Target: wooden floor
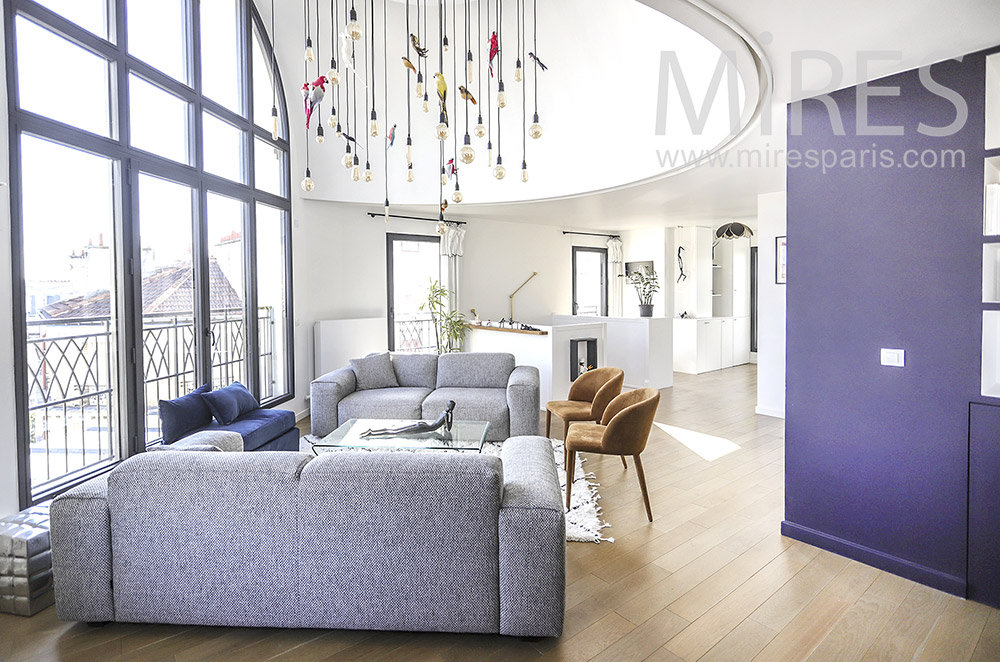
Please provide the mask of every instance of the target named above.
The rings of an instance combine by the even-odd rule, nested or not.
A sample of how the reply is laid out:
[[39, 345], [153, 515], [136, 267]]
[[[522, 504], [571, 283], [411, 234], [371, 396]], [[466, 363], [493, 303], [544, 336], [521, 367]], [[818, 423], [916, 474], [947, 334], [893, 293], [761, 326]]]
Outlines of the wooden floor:
[[585, 468], [596, 473], [613, 544], [569, 543], [566, 630], [562, 639], [531, 642], [495, 636], [192, 627], [115, 624], [100, 628], [58, 621], [52, 607], [31, 619], [0, 615], [0, 660], [165, 660], [204, 661], [438, 660], [763, 661], [937, 660], [951, 662], [1000, 660], [1000, 611], [944, 594], [779, 535], [783, 504], [783, 421], [754, 415], [756, 371], [751, 365], [699, 376], [676, 375], [676, 387], [664, 391], [656, 420], [665, 424], [728, 439], [740, 447], [710, 462], [655, 427], [643, 457], [656, 521], [647, 523], [633, 468], [624, 470], [618, 457], [589, 456]]

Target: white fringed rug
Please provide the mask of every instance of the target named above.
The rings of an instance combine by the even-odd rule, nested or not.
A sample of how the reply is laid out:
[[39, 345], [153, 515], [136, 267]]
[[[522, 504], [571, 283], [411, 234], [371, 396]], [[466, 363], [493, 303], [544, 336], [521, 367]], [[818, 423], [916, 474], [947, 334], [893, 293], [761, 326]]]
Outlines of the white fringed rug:
[[[576, 459], [571, 507], [566, 514], [566, 541], [598, 543], [602, 541], [614, 542], [614, 538], [602, 536], [602, 530], [611, 526], [601, 519], [601, 512], [599, 486], [593, 473], [586, 473], [583, 468], [584, 459], [578, 452]], [[550, 438], [564, 502], [565, 498], [566, 475], [563, 467], [564, 457], [563, 441]], [[482, 450], [483, 454], [500, 456], [502, 447], [502, 442], [486, 442]], [[304, 435], [299, 443], [301, 452], [312, 453], [312, 435]], [[371, 450], [369, 449], [346, 448], [342, 450]], [[379, 448], [378, 452], [393, 452]], [[458, 452], [456, 451], [430, 451], [434, 452]]]

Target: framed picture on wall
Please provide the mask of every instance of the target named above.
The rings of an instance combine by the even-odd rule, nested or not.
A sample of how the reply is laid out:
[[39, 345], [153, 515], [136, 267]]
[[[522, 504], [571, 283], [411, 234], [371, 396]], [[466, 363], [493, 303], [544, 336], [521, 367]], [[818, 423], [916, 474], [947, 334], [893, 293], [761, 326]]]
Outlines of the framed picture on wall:
[[775, 241], [775, 264], [776, 284], [786, 284], [787, 280], [787, 236], [778, 236]]

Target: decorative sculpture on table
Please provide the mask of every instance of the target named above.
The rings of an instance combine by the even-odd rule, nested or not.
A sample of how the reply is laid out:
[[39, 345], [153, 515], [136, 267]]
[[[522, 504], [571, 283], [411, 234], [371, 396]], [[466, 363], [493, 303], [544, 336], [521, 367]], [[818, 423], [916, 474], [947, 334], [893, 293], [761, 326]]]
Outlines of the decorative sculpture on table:
[[684, 263], [682, 253], [685, 250], [683, 246], [679, 246], [677, 253], [677, 258], [679, 274], [677, 279], [677, 283], [687, 280], [687, 276], [684, 269]]
[[443, 427], [448, 432], [452, 431], [453, 421], [453, 412], [456, 405], [455, 401], [449, 401], [447, 402], [446, 408], [434, 422], [418, 421], [412, 424], [395, 428], [389, 428], [368, 430], [360, 435], [362, 438], [366, 438], [382, 436], [395, 436], [408, 434], [433, 432]]

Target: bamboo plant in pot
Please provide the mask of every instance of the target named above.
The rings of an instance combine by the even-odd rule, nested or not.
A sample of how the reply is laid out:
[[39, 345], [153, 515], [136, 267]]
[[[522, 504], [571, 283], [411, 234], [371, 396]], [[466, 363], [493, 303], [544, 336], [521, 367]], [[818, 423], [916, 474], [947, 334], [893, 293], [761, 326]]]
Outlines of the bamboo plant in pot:
[[644, 266], [634, 271], [627, 276], [628, 282], [634, 286], [639, 299], [639, 305], [640, 317], [652, 317], [653, 306], [652, 301], [652, 295], [659, 291], [660, 287], [657, 274], [654, 269], [648, 266]]

